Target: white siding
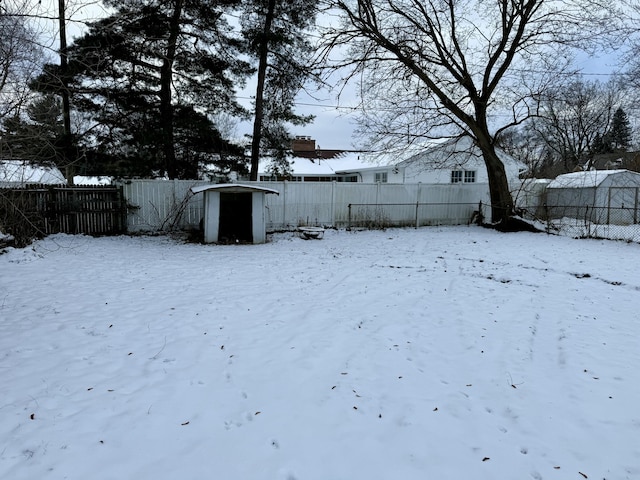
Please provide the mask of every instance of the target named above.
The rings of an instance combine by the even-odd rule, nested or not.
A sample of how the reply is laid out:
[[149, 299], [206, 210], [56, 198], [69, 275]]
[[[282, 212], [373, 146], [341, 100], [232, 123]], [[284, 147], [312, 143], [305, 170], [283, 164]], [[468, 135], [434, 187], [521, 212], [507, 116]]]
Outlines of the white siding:
[[[436, 224], [464, 224], [469, 222], [480, 201], [488, 203], [488, 185], [479, 183], [455, 185], [318, 182], [251, 182], [252, 185], [267, 187], [279, 191], [279, 195], [265, 195], [265, 219], [267, 231], [287, 230], [306, 225], [333, 227], [360, 226], [416, 226]], [[203, 214], [203, 194], [192, 195], [189, 190], [192, 186], [207, 184], [207, 182], [190, 181], [132, 180], [124, 183], [124, 194], [129, 206], [128, 227], [129, 232], [148, 232], [198, 228]]]
[[127, 226], [129, 232], [167, 231], [185, 228], [197, 228], [203, 213], [203, 195], [194, 196], [189, 190], [192, 186], [209, 184], [210, 182], [203, 181], [167, 180], [128, 180], [122, 183], [124, 196], [127, 202], [128, 208]]

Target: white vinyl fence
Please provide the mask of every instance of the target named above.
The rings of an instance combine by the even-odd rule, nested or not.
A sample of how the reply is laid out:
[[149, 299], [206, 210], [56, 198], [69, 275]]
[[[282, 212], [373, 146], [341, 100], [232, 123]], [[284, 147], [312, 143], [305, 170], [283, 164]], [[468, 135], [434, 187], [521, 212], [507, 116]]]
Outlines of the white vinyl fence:
[[132, 179], [117, 183], [123, 187], [123, 195], [126, 201], [127, 209], [127, 230], [132, 233], [139, 232], [156, 232], [198, 228], [203, 212], [203, 200], [201, 195], [194, 196], [190, 191], [191, 186], [205, 185], [211, 183], [204, 181]]
[[[480, 202], [489, 203], [488, 184], [407, 184], [320, 182], [286, 182], [243, 182], [248, 184], [270, 188], [279, 191], [279, 195], [270, 194], [266, 196], [266, 222], [268, 231], [290, 230], [300, 226], [347, 227], [374, 227], [466, 224], [470, 222]], [[192, 186], [209, 184], [203, 181], [128, 180], [122, 183], [128, 210], [128, 231], [133, 232], [148, 232], [198, 228], [203, 214], [203, 194], [192, 195], [189, 190]]]

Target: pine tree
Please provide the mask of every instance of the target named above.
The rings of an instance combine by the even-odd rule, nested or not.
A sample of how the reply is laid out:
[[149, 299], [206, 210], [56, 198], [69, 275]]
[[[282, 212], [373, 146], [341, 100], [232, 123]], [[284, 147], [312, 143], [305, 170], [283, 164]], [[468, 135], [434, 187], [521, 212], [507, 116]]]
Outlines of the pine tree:
[[272, 168], [280, 172], [289, 172], [288, 155], [292, 138], [287, 129], [286, 124], [303, 125], [312, 121], [314, 117], [295, 114], [293, 109], [295, 97], [311, 74], [311, 59], [313, 50], [306, 34], [315, 22], [317, 2], [306, 0], [246, 0], [242, 19], [243, 33], [246, 43], [247, 51], [257, 64], [257, 84], [256, 88], [251, 158], [251, 180], [257, 180], [259, 157], [266, 152], [272, 157], [273, 163]]
[[632, 139], [630, 123], [626, 114], [622, 108], [618, 108], [615, 112], [613, 116], [610, 130], [608, 134], [608, 138], [610, 142], [612, 150], [618, 152], [622, 152], [627, 151], [631, 144], [631, 139]]
[[[224, 110], [238, 116], [244, 113], [235, 98], [234, 86], [242, 82], [250, 70], [247, 63], [239, 60], [240, 42], [233, 37], [233, 30], [225, 19], [225, 12], [237, 6], [240, 0], [130, 0], [124, 1], [108, 0], [104, 3], [115, 10], [112, 15], [90, 25], [88, 32], [68, 49], [68, 85], [74, 97], [74, 106], [97, 124], [91, 131], [93, 150], [88, 153], [93, 162], [111, 170], [112, 174], [149, 176], [158, 175], [173, 178], [195, 178], [204, 163], [226, 163], [230, 156], [242, 164], [242, 150], [222, 137], [212, 120], [214, 114]], [[55, 90], [61, 76], [60, 70], [50, 64], [38, 87], [44, 90]]]
[[593, 141], [591, 150], [593, 154], [601, 154], [612, 153], [611, 139], [609, 133], [601, 136], [600, 133], [597, 133]]

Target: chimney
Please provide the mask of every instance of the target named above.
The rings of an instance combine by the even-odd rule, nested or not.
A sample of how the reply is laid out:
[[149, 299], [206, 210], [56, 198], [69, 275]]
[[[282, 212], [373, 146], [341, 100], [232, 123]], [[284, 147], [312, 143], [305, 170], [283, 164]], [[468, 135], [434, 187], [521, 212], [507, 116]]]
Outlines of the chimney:
[[296, 136], [292, 143], [292, 150], [294, 153], [301, 152], [315, 152], [316, 148], [316, 144], [314, 139], [309, 136]]

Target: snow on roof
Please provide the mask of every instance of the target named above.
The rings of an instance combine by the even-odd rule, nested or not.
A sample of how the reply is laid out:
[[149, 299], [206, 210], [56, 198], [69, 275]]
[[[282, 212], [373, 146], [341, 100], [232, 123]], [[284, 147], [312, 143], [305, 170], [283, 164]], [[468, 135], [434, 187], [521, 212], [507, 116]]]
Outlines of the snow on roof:
[[67, 184], [66, 180], [64, 176], [58, 168], [34, 165], [26, 161], [20, 160], [0, 160], [0, 183], [20, 184], [22, 185], [30, 183], [51, 184]]
[[[365, 168], [375, 167], [375, 164], [369, 162], [366, 158], [366, 154], [359, 152], [346, 152], [330, 159], [311, 159], [299, 157], [294, 157], [291, 162], [292, 175], [332, 175], [344, 172], [353, 171], [359, 171]], [[268, 169], [270, 162], [270, 158], [265, 158], [260, 161], [259, 169], [260, 175], [268, 175]]]
[[247, 192], [258, 191], [266, 193], [273, 193], [279, 195], [280, 191], [268, 188], [251, 185], [239, 184], [214, 184], [212, 185], [204, 185], [191, 187], [191, 191], [195, 194], [206, 191], [211, 190], [216, 190], [235, 193], [240, 192]]
[[112, 185], [112, 177], [104, 176], [80, 176], [76, 175], [74, 178], [74, 185]]
[[[435, 166], [449, 167], [454, 166], [463, 165], [472, 160], [484, 163], [482, 153], [470, 137], [453, 138], [438, 142], [434, 141], [420, 145], [414, 145], [399, 166], [405, 166], [413, 163], [426, 162]], [[519, 170], [522, 171], [526, 169], [526, 165], [522, 162], [509, 155], [501, 149], [496, 148], [496, 152], [501, 160], [506, 164], [517, 165]]]
[[587, 188], [596, 187], [602, 183], [608, 176], [629, 171], [624, 169], [622, 170], [594, 170], [577, 172], [560, 175], [555, 179], [549, 183], [548, 188]]
[[[327, 159], [312, 159], [300, 157], [294, 157], [291, 161], [292, 175], [331, 175], [380, 169], [395, 166], [406, 166], [414, 162], [423, 162], [427, 160], [435, 165], [448, 163], [463, 164], [472, 158], [483, 161], [479, 148], [473, 146], [471, 138], [466, 137], [443, 140], [434, 140], [424, 143], [415, 143], [408, 145], [401, 145], [388, 151], [352, 152], [345, 152], [333, 158]], [[521, 170], [526, 168], [525, 165], [499, 149], [499, 156], [506, 163], [519, 166]], [[263, 158], [259, 165], [259, 174], [268, 175], [269, 158]]]

